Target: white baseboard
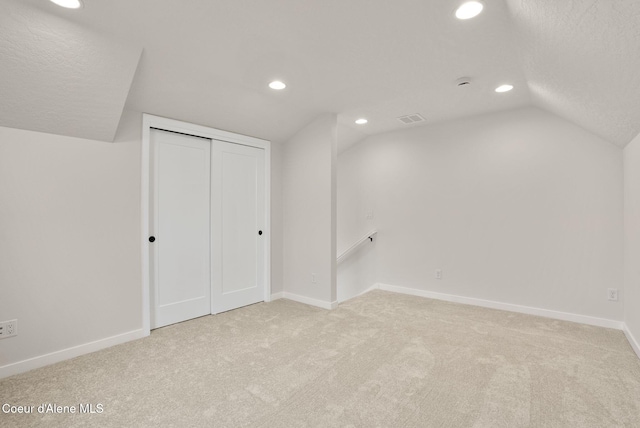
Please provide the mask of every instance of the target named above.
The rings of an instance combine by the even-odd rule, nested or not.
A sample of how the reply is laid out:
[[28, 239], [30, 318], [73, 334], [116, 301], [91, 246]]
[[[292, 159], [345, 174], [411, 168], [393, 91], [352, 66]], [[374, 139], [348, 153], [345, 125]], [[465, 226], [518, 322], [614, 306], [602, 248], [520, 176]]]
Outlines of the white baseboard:
[[283, 298], [310, 305], [330, 310], [337, 308], [338, 302], [336, 301], [332, 302], [324, 301], [299, 295], [293, 293], [287, 292], [283, 292]]
[[270, 299], [270, 301], [272, 301], [284, 298], [284, 292], [279, 292], [271, 294]]
[[623, 322], [619, 321], [576, 314], [544, 309], [513, 304], [480, 299], [447, 294], [428, 291], [410, 288], [378, 283], [376, 287], [382, 290], [446, 301], [489, 308], [514, 312], [573, 322], [602, 327], [623, 330]]
[[113, 346], [134, 340], [142, 338], [148, 335], [143, 329], [140, 329], [117, 335], [57, 351], [2, 366], [0, 366], [0, 379], [59, 362], [94, 352]]
[[625, 322], [623, 326], [623, 331], [628, 341], [638, 357], [639, 359], [640, 357], [640, 343], [633, 335], [628, 328], [628, 327]]

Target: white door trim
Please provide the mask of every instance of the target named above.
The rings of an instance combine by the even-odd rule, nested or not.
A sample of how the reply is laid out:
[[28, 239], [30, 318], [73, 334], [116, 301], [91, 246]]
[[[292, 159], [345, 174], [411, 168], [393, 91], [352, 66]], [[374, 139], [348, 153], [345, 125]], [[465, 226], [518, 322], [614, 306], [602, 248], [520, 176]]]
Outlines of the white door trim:
[[271, 142], [265, 140], [233, 133], [208, 127], [152, 115], [144, 113], [143, 117], [141, 155], [141, 223], [142, 307], [142, 330], [145, 335], [150, 335], [150, 251], [148, 237], [152, 235], [150, 228], [150, 130], [153, 128], [207, 138], [264, 149], [265, 153], [265, 215], [264, 264], [264, 300], [269, 302], [271, 298], [270, 267], [271, 263], [270, 190]]

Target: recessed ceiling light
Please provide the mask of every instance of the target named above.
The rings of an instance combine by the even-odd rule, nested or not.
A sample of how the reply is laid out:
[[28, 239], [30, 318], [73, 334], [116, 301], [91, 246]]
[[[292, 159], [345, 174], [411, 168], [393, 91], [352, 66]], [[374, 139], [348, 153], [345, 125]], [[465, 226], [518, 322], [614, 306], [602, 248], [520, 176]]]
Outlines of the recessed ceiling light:
[[483, 8], [483, 4], [478, 1], [469, 1], [464, 3], [456, 10], [455, 15], [458, 19], [464, 20], [472, 18], [476, 16], [482, 12]]
[[73, 9], [77, 9], [82, 7], [82, 2], [79, 0], [49, 0], [59, 6], [66, 8]]
[[272, 81], [269, 85], [270, 88], [276, 90], [281, 90], [285, 88], [286, 88], [286, 84], [280, 81]]
[[504, 84], [496, 88], [495, 91], [496, 92], [500, 93], [507, 92], [513, 89], [513, 86], [508, 84]]
[[368, 120], [364, 118], [360, 118], [356, 120], [355, 123], [361, 125], [368, 123]]

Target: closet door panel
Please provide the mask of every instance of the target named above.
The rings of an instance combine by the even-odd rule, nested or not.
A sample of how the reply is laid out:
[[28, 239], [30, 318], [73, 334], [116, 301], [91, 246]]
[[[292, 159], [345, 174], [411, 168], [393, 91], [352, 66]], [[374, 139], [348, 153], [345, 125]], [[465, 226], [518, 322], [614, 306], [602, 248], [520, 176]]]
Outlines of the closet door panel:
[[222, 152], [222, 244], [223, 248], [222, 273], [222, 291], [225, 295], [257, 286], [257, 268], [259, 239], [257, 180], [257, 163], [258, 159], [254, 156], [230, 152]]
[[218, 142], [214, 147], [214, 165], [218, 168], [213, 186], [214, 193], [219, 195], [218, 217], [213, 219], [214, 241], [218, 241], [218, 250], [213, 252], [214, 258], [219, 257], [214, 263], [218, 270], [212, 292], [212, 306], [214, 313], [220, 312], [259, 302], [264, 299], [264, 259], [265, 255], [264, 240], [265, 195], [264, 182], [264, 149], [223, 142]]
[[152, 129], [151, 138], [153, 145], [154, 168], [153, 195], [153, 231], [155, 239], [151, 246], [153, 265], [152, 309], [151, 326], [155, 328], [197, 317], [210, 313], [210, 292], [211, 288], [210, 269], [210, 140]]

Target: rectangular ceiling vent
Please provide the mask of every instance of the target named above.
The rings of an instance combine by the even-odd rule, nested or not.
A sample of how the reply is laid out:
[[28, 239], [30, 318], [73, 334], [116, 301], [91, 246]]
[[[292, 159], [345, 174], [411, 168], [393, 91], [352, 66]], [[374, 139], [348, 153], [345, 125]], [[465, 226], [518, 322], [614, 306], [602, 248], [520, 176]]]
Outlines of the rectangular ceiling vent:
[[411, 124], [425, 121], [425, 118], [421, 116], [422, 115], [415, 113], [417, 114], [412, 114], [399, 117], [397, 119], [404, 124]]

